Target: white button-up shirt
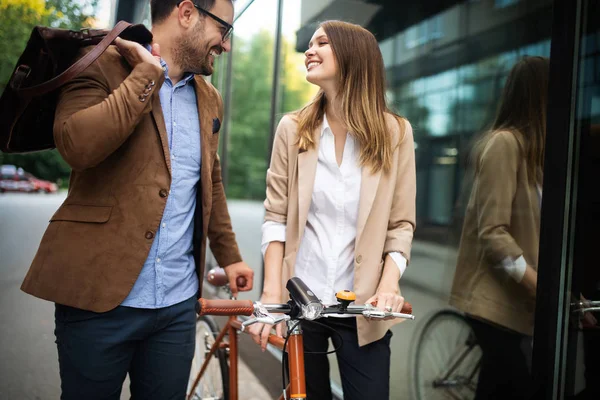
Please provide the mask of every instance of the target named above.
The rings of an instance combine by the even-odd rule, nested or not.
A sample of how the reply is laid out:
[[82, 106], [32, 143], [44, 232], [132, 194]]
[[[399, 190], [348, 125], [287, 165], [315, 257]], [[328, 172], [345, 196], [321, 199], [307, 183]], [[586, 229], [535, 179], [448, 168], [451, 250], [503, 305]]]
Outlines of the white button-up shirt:
[[[318, 150], [318, 159], [311, 203], [303, 236], [298, 252], [295, 265], [295, 275], [302, 279], [324, 304], [337, 304], [335, 294], [341, 290], [353, 290], [355, 241], [357, 232], [356, 228], [358, 215], [362, 168], [359, 164], [359, 147], [352, 135], [347, 134], [341, 166], [337, 164], [335, 149], [335, 137], [324, 115], [321, 131], [321, 137]], [[262, 228], [262, 247], [263, 257], [270, 242], [274, 241], [285, 242], [285, 224], [266, 220]], [[407, 261], [399, 252], [389, 253], [400, 269], [401, 276], [405, 269]]]

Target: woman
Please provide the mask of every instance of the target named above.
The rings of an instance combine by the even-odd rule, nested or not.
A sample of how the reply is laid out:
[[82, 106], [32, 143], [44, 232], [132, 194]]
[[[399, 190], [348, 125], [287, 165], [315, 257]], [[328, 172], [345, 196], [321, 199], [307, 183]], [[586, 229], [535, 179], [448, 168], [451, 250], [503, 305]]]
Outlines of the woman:
[[529, 376], [526, 354], [522, 351], [522, 345], [528, 343], [530, 351], [534, 322], [542, 185], [546, 123], [547, 92], [549, 68], [548, 60], [541, 57], [525, 57], [512, 68], [505, 85], [496, 118], [491, 130], [476, 142], [473, 154], [474, 176], [473, 185], [466, 211], [450, 303], [466, 313], [483, 353], [476, 399], [515, 399], [528, 398]]
[[[386, 106], [383, 60], [376, 40], [372, 34], [358, 25], [337, 21], [328, 21], [321, 24], [311, 39], [306, 55], [307, 80], [321, 88], [314, 99], [301, 110], [283, 117], [277, 129], [270, 166], [267, 175], [266, 215], [263, 227], [263, 245], [265, 269], [262, 303], [277, 303], [290, 298], [284, 286], [290, 277], [299, 276], [324, 303], [336, 303], [335, 292], [349, 288], [357, 293], [357, 304], [373, 303], [383, 310], [399, 312], [404, 302], [397, 284], [408, 262], [415, 223], [415, 166], [412, 130], [409, 122], [394, 115]], [[396, 321], [368, 321], [362, 317], [334, 317], [319, 320], [329, 327], [303, 322], [305, 352], [326, 352], [330, 336], [336, 348], [340, 346], [340, 336], [331, 333], [332, 328], [343, 337], [343, 348], [337, 353], [345, 399], [389, 398], [390, 328]], [[307, 397], [311, 399], [331, 399], [328, 359], [324, 354], [306, 354]], [[251, 328], [254, 339], [265, 349], [270, 326], [256, 325]], [[277, 326], [277, 333], [281, 335], [282, 326]]]

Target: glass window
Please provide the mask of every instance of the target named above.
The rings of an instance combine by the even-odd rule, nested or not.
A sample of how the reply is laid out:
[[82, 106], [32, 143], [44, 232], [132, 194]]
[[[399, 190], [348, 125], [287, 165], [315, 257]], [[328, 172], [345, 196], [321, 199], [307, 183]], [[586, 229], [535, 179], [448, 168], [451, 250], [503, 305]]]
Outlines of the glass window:
[[[231, 88], [225, 88], [225, 95], [230, 96], [226, 128], [226, 148], [221, 158], [225, 165], [224, 174], [226, 178], [226, 192], [230, 199], [265, 199], [265, 178], [267, 165], [271, 101], [271, 92], [273, 81], [273, 67], [277, 4], [277, 0], [255, 0], [235, 22], [235, 26], [232, 44], [232, 65]], [[223, 58], [218, 68], [220, 73], [214, 77], [218, 86], [224, 86], [227, 59]], [[256, 24], [256, 20], [262, 20], [262, 24]]]
[[494, 0], [494, 7], [497, 8], [504, 8], [515, 4], [519, 2], [519, 0]]
[[437, 15], [407, 29], [405, 33], [405, 44], [407, 49], [412, 49], [426, 44], [436, 39], [443, 37], [443, 30], [442, 15]]
[[394, 63], [394, 52], [395, 42], [394, 44], [395, 38], [393, 37], [382, 41], [379, 44], [380, 48], [383, 58], [385, 67], [387, 68], [392, 66]]

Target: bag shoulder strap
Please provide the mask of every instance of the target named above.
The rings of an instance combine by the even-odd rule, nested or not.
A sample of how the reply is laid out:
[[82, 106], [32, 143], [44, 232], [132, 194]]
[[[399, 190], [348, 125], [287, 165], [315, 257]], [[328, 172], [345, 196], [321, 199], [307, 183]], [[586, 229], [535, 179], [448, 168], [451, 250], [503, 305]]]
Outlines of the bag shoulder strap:
[[125, 21], [120, 21], [92, 50], [60, 74], [48, 81], [31, 87], [16, 90], [20, 96], [29, 98], [46, 94], [58, 88], [71, 80], [87, 68], [102, 55], [111, 44], [124, 30], [128, 28], [131, 24]]

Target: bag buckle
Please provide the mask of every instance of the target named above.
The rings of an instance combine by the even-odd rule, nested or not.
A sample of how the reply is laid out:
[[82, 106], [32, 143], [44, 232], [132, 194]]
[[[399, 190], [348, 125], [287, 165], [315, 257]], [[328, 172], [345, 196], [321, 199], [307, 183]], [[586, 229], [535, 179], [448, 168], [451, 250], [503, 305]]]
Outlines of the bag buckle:
[[19, 73], [24, 75], [23, 79], [24, 79], [28, 77], [31, 71], [31, 68], [27, 65], [23, 64], [18, 66], [15, 72], [15, 75]]
[[27, 66], [29, 65], [22, 64], [17, 67], [13, 75], [13, 77], [11, 81], [11, 87], [14, 89], [19, 89], [21, 86], [23, 82], [29, 75], [31, 71], [31, 67]]

